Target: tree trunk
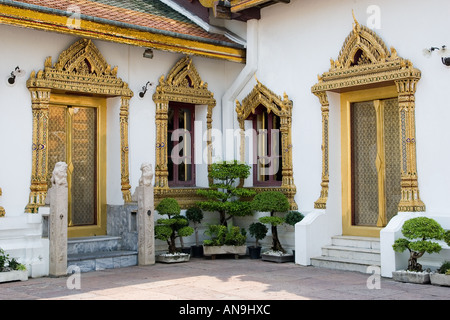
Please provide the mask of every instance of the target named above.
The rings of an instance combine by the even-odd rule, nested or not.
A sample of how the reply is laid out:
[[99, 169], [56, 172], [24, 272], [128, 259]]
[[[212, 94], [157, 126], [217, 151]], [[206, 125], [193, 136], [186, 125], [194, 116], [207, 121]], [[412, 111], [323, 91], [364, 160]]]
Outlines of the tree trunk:
[[169, 253], [172, 253], [170, 254], [176, 253], [175, 233], [172, 233], [172, 234], [168, 242], [169, 244]]
[[408, 261], [408, 266], [407, 270], [412, 271], [420, 272], [423, 271], [422, 266], [421, 264], [417, 262], [417, 259], [423, 256], [424, 253], [417, 252], [413, 251], [410, 252], [410, 257]]
[[284, 253], [285, 253], [285, 250], [283, 249], [278, 237], [277, 226], [273, 226], [273, 225], [271, 226], [273, 245], [272, 250], [276, 251], [280, 251]]
[[200, 245], [199, 244], [198, 231], [198, 226], [196, 222], [195, 224], [195, 234], [196, 246]]

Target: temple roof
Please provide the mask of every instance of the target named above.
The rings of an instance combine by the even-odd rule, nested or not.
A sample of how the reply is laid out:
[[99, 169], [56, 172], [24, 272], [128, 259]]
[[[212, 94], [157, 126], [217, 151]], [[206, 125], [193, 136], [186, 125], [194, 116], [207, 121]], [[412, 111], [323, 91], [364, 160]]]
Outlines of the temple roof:
[[194, 54], [240, 62], [245, 62], [245, 50], [243, 45], [234, 41], [222, 34], [214, 33], [206, 30], [189, 18], [160, 0], [24, 0], [18, 1], [0, 0], [0, 23], [27, 27], [31, 28], [79, 35], [84, 37], [111, 41], [170, 51]]

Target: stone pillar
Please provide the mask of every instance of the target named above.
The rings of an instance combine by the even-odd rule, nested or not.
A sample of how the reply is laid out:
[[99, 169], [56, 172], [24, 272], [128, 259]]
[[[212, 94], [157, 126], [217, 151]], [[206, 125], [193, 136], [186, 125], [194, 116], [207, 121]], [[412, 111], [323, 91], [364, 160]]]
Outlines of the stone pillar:
[[51, 178], [52, 186], [48, 191], [46, 202], [50, 202], [49, 231], [49, 256], [50, 260], [49, 271], [50, 276], [62, 276], [67, 274], [67, 238], [68, 216], [68, 195], [67, 172], [67, 164], [63, 162], [57, 162]]
[[153, 176], [152, 165], [148, 163], [141, 164], [142, 175], [139, 181], [139, 185], [136, 189], [135, 194], [138, 204], [138, 215], [137, 219], [138, 227], [138, 265], [148, 265], [155, 264], [155, 250], [154, 227], [154, 189], [152, 183]]

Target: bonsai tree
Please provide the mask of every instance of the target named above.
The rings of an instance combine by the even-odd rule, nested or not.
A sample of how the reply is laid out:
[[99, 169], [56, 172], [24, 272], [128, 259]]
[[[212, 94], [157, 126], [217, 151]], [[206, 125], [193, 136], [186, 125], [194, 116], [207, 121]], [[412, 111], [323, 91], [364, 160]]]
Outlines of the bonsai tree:
[[249, 225], [249, 232], [251, 236], [255, 238], [255, 248], [259, 247], [259, 240], [260, 240], [264, 239], [268, 231], [268, 230], [267, 226], [260, 222], [255, 222]]
[[248, 189], [237, 187], [236, 184], [240, 179], [244, 179], [249, 176], [251, 167], [235, 160], [229, 162], [225, 161], [212, 164], [210, 168], [209, 176], [214, 182], [208, 190], [198, 190], [197, 193], [207, 198], [205, 201], [198, 202], [197, 205], [204, 211], [218, 212], [220, 224], [226, 226], [228, 220], [235, 216], [247, 216], [253, 214], [250, 202], [241, 200], [241, 198], [254, 196], [255, 192]]
[[252, 206], [253, 210], [257, 211], [266, 212], [270, 212], [270, 216], [262, 217], [258, 219], [262, 223], [271, 225], [272, 239], [272, 251], [280, 251], [286, 253], [280, 242], [278, 235], [277, 226], [285, 222], [284, 218], [274, 215], [275, 212], [287, 212], [290, 206], [289, 202], [286, 196], [282, 193], [278, 191], [265, 191], [260, 193], [255, 196], [252, 202]]
[[393, 249], [398, 252], [402, 252], [407, 249], [410, 253], [407, 270], [411, 271], [422, 272], [422, 266], [416, 261], [426, 253], [437, 253], [441, 251], [441, 246], [437, 243], [430, 240], [440, 240], [444, 238], [444, 230], [435, 220], [425, 217], [418, 217], [407, 220], [402, 227], [402, 233], [405, 238], [401, 238], [396, 240], [393, 245]]
[[204, 216], [202, 211], [200, 208], [196, 207], [192, 207], [186, 210], [186, 218], [194, 223], [194, 227], [195, 235], [196, 246], [199, 246], [198, 230], [198, 226]]
[[181, 210], [178, 203], [175, 199], [171, 198], [164, 198], [158, 205], [156, 209], [160, 215], [165, 215], [169, 218], [161, 218], [157, 220], [157, 224], [155, 227], [155, 237], [160, 240], [167, 241], [169, 248], [169, 253], [173, 254], [176, 253], [176, 245], [175, 241], [177, 237], [181, 237], [180, 238], [191, 235], [194, 231], [194, 229], [188, 226], [188, 220], [183, 216], [179, 214]]
[[304, 215], [297, 211], [292, 211], [288, 212], [285, 218], [285, 222], [290, 225], [294, 227], [296, 223], [300, 221], [304, 218]]

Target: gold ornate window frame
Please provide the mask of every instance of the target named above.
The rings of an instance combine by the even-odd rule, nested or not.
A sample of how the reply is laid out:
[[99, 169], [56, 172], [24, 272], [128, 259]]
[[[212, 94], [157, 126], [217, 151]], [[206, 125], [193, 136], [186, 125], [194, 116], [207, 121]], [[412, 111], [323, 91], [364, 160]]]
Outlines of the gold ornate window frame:
[[292, 111], [293, 103], [284, 92], [283, 97], [278, 96], [256, 79], [257, 83], [251, 92], [240, 102], [236, 100], [236, 111], [240, 129], [240, 161], [245, 162], [245, 121], [251, 113], [255, 113], [256, 108], [260, 105], [264, 106], [268, 112], [272, 112], [280, 118], [281, 146], [283, 151], [282, 158], [282, 184], [278, 187], [252, 187], [250, 188], [258, 193], [265, 191], [281, 191], [287, 196], [290, 203], [290, 210], [297, 210], [298, 207], [294, 199], [296, 192], [296, 188], [293, 177], [292, 152], [292, 137], [291, 133], [292, 115]]
[[411, 62], [398, 56], [394, 48], [389, 49], [378, 35], [370, 29], [361, 25], [354, 19], [353, 29], [345, 41], [337, 60], [331, 60], [331, 66], [329, 70], [318, 77], [319, 81], [310, 89], [320, 100], [322, 116], [322, 171], [321, 194], [314, 206], [318, 209], [325, 209], [328, 196], [329, 173], [328, 169], [329, 149], [329, 104], [327, 96], [327, 91], [341, 93], [352, 91], [393, 86], [396, 88], [399, 105], [399, 115], [401, 162], [401, 191], [402, 197], [398, 207], [399, 212], [408, 212], [425, 211], [425, 204], [420, 200], [419, 193], [416, 160], [415, 111], [415, 93], [417, 84], [421, 77], [421, 72], [413, 66]]
[[155, 204], [165, 197], [171, 197], [176, 198], [182, 208], [186, 208], [193, 204], [197, 201], [203, 198], [197, 195], [198, 188], [169, 188], [168, 179], [168, 164], [167, 135], [169, 103], [172, 101], [207, 106], [207, 154], [208, 172], [212, 159], [212, 111], [216, 104], [213, 93], [209, 91], [207, 83], [202, 81], [190, 56], [185, 56], [177, 62], [164, 79], [164, 75], [160, 77], [159, 83], [153, 96], [153, 100], [156, 106], [156, 146], [155, 185], [154, 190]]
[[130, 202], [131, 198], [129, 179], [128, 142], [128, 124], [129, 102], [133, 95], [127, 84], [117, 77], [117, 66], [113, 70], [90, 39], [80, 39], [60, 54], [57, 63], [52, 64], [52, 58], [48, 57], [45, 61], [43, 70], [33, 71], [27, 83], [31, 96], [33, 120], [32, 163], [32, 173], [29, 200], [24, 212], [37, 213], [39, 207], [44, 205], [47, 192], [47, 172], [53, 168], [48, 168], [48, 128], [50, 99], [52, 94], [63, 93], [89, 95], [101, 97], [121, 97], [120, 118], [121, 162], [121, 188], [124, 201]]

